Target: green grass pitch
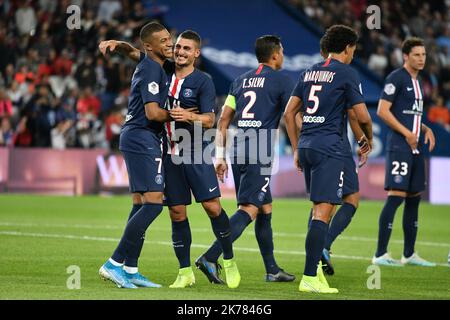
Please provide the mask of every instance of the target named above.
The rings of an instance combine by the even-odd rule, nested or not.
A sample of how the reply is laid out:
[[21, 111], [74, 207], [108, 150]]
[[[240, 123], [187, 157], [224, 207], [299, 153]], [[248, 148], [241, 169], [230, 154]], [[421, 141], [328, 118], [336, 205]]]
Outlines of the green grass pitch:
[[[0, 195], [0, 299], [213, 299], [224, 300], [229, 299], [258, 300], [273, 299], [450, 299], [450, 269], [447, 263], [450, 246], [450, 206], [434, 206], [423, 202], [420, 208], [418, 241], [415, 249], [423, 257], [439, 264], [433, 268], [408, 267], [398, 268], [380, 267], [381, 289], [367, 289], [367, 281], [372, 274], [367, 272], [376, 244], [378, 218], [383, 202], [362, 201], [360, 207], [348, 229], [337, 240], [332, 249], [336, 274], [328, 278], [331, 286], [339, 288], [341, 293], [334, 295], [318, 295], [299, 293], [298, 286], [304, 266], [304, 243], [310, 204], [305, 200], [275, 200], [272, 220], [276, 258], [280, 266], [298, 276], [294, 283], [267, 283], [263, 281], [265, 272], [251, 224], [235, 245], [235, 255], [242, 277], [241, 286], [233, 291], [224, 286], [210, 284], [199, 270], [195, 270], [196, 286], [184, 289], [168, 289], [177, 276], [178, 264], [171, 245], [170, 219], [166, 208], [149, 228], [140, 261], [140, 271], [154, 281], [162, 284], [164, 288], [131, 290], [117, 289], [113, 283], [100, 280], [98, 270], [102, 263], [111, 255], [123, 231], [130, 207], [130, 198], [124, 196], [102, 197], [95, 196], [77, 197], [61, 197], [18, 195]], [[191, 256], [192, 263], [214, 239], [209, 220], [199, 205], [195, 204], [188, 209], [193, 241]], [[389, 250], [394, 258], [400, 259], [403, 247], [402, 212], [400, 207], [395, 220]], [[81, 288], [77, 290], [67, 288], [68, 273], [67, 268], [72, 265], [79, 266], [81, 273]], [[235, 206], [234, 201], [224, 199], [223, 204], [229, 215], [233, 214]]]

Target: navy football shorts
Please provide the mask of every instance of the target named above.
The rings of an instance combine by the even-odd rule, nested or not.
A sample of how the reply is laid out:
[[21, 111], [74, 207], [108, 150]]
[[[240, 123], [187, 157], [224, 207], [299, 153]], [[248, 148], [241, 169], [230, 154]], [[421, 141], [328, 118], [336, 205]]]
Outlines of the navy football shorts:
[[298, 149], [300, 166], [302, 167], [307, 191], [310, 195], [310, 200], [314, 202], [321, 203], [342, 204], [343, 189], [345, 177], [344, 176], [344, 161], [341, 159], [331, 157], [312, 149], [306, 149], [302, 148]]
[[164, 169], [162, 163], [162, 159], [160, 154], [144, 154], [122, 151], [123, 156], [126, 164], [129, 180], [129, 188], [131, 193], [159, 192], [163, 192], [164, 188]]
[[426, 179], [425, 176], [425, 160], [423, 154], [412, 154], [412, 152], [408, 152], [388, 151], [386, 156], [385, 179], [385, 190], [398, 190], [410, 193], [417, 193], [425, 190]]
[[272, 198], [270, 189], [271, 167], [270, 165], [254, 164], [231, 164], [235, 186], [237, 201], [238, 205], [242, 205], [251, 204], [259, 208], [263, 205], [272, 203]]
[[344, 163], [344, 177], [343, 196], [345, 196], [358, 192], [359, 190], [358, 170], [356, 167], [355, 162], [351, 154], [350, 154], [343, 159]]
[[164, 193], [165, 199], [163, 204], [169, 206], [184, 205], [188, 205], [192, 203], [191, 194], [191, 190], [195, 198], [196, 202], [201, 202], [222, 196], [221, 195], [220, 190], [213, 163], [211, 164], [197, 164], [175, 163], [172, 160], [172, 155], [164, 155], [165, 180], [166, 182]]

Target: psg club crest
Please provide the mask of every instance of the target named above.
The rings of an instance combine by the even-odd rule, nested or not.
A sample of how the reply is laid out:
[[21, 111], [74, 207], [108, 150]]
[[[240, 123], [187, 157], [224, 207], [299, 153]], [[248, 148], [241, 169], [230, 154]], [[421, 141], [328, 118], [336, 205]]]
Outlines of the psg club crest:
[[261, 201], [263, 201], [265, 197], [265, 193], [264, 192], [260, 192], [258, 196], [258, 200]]
[[193, 93], [193, 91], [191, 89], [187, 88], [185, 90], [184, 88], [183, 95], [183, 96], [187, 98], [192, 97]]
[[338, 198], [342, 198], [343, 192], [342, 188], [340, 188], [337, 190], [337, 194]]
[[159, 175], [156, 175], [155, 180], [156, 183], [160, 185], [161, 184], [163, 183], [163, 176], [161, 174], [157, 174]]
[[403, 177], [400, 175], [396, 175], [394, 178], [395, 183], [399, 183], [398, 184], [402, 182], [403, 181]]

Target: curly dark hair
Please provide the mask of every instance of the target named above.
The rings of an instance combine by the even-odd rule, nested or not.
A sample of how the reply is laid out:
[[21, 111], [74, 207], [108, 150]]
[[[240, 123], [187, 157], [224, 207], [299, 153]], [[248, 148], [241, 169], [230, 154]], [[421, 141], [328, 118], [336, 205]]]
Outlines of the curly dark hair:
[[356, 45], [358, 39], [358, 35], [355, 30], [347, 26], [343, 25], [334, 25], [327, 29], [322, 41], [322, 49], [329, 53], [338, 53], [343, 52], [347, 45], [352, 46]]

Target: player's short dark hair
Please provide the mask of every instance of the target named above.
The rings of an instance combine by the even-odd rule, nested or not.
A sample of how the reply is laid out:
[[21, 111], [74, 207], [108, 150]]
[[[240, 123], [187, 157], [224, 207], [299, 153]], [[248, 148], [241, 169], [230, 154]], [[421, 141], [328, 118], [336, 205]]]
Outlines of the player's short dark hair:
[[192, 30], [187, 30], [183, 32], [178, 36], [184, 39], [193, 40], [197, 44], [200, 49], [201, 45], [201, 39], [200, 35], [196, 32]]
[[256, 40], [255, 45], [255, 52], [257, 59], [259, 63], [263, 63], [268, 62], [273, 53], [281, 48], [281, 41], [280, 37], [273, 35], [267, 35], [260, 37]]
[[420, 38], [416, 37], [412, 37], [404, 40], [402, 44], [402, 53], [406, 54], [408, 55], [411, 51], [413, 47], [420, 46], [425, 46], [424, 44], [424, 40]]
[[162, 31], [167, 29], [163, 26], [163, 25], [157, 22], [149, 22], [141, 28], [140, 33], [140, 38], [142, 42], [148, 41], [149, 39], [154, 33]]
[[339, 53], [345, 50], [347, 45], [352, 46], [356, 45], [358, 39], [358, 35], [355, 30], [347, 26], [343, 25], [334, 25], [326, 30], [324, 37], [324, 44], [328, 53]]

